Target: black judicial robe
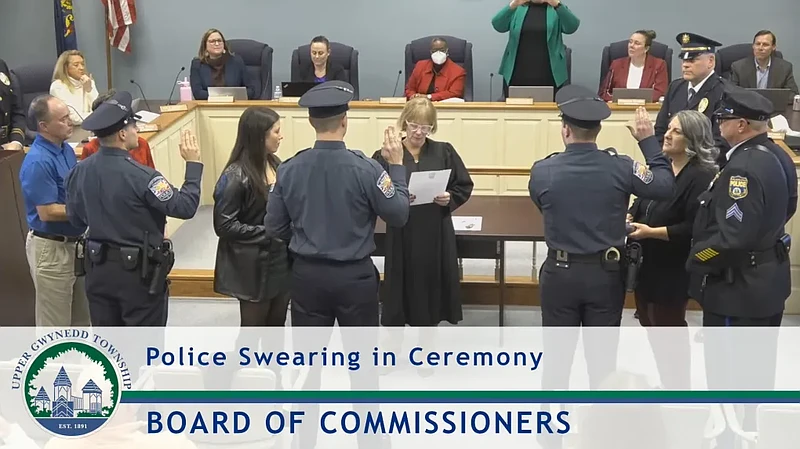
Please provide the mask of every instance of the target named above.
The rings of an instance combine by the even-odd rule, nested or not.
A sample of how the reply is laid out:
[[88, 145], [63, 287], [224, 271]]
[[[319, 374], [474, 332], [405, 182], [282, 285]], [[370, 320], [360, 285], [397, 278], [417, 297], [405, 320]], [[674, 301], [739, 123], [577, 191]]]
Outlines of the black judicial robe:
[[[451, 169], [447, 190], [452, 198], [448, 207], [442, 207], [434, 203], [415, 206], [412, 202], [408, 222], [403, 228], [387, 227], [386, 238], [385, 277], [380, 296], [383, 304], [382, 321], [383, 326], [426, 326], [437, 325], [442, 321], [456, 324], [463, 319], [456, 240], [451, 214], [468, 200], [473, 190], [473, 182], [462, 160], [451, 144], [428, 139], [420, 151], [418, 164], [405, 148], [403, 163], [406, 169], [408, 183], [412, 172]], [[373, 156], [384, 168], [388, 168], [388, 164], [377, 151]]]

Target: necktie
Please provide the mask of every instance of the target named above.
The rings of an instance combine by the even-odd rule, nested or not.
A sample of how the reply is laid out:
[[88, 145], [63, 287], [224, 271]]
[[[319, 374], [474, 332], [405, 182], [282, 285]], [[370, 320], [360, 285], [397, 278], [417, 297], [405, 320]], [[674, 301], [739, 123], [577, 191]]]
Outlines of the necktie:
[[696, 92], [693, 88], [689, 88], [689, 92], [688, 101], [691, 102], [691, 101], [694, 96]]

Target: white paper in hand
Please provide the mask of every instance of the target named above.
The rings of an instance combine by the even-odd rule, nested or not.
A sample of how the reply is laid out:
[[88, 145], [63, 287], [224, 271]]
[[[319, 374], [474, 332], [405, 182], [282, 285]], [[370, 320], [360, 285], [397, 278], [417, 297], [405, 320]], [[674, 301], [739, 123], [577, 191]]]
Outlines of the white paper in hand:
[[416, 172], [411, 174], [409, 185], [409, 193], [415, 196], [415, 201], [410, 205], [413, 206], [432, 203], [435, 197], [446, 192], [447, 184], [449, 180], [451, 171], [449, 168], [445, 170]]

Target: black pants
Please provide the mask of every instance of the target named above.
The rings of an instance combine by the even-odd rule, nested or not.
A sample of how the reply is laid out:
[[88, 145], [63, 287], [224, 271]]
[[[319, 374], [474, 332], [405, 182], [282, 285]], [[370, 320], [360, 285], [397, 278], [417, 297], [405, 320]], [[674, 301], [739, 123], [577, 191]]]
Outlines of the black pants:
[[[340, 327], [371, 327], [358, 333], [362, 340], [355, 341], [352, 333], [342, 331], [343, 347], [345, 352], [376, 346], [378, 341], [378, 299], [379, 279], [377, 270], [369, 257], [357, 262], [343, 263], [295, 257], [290, 284], [292, 302], [291, 321], [294, 333], [293, 341], [308, 350], [318, 351], [328, 343], [331, 334], [313, 333], [319, 340], [313, 341], [302, 331], [302, 327], [332, 327], [336, 321]], [[358, 385], [360, 389], [377, 390], [379, 386], [378, 373], [371, 362], [364, 360], [358, 370], [349, 372], [352, 385]], [[317, 441], [317, 430], [310, 429], [297, 435], [299, 449], [314, 449]], [[359, 432], [357, 436], [360, 449], [379, 448], [381, 438], [376, 435], [369, 435]], [[319, 390], [321, 383], [321, 371], [318, 366], [310, 369], [304, 389]], [[320, 408], [319, 404], [305, 404], [299, 408], [305, 412], [307, 422], [314, 423], [319, 422]], [[368, 411], [374, 413], [379, 410], [378, 404], [353, 404], [354, 410], [364, 417]], [[371, 341], [362, 341], [366, 334]], [[362, 357], [369, 356], [362, 353]]]
[[[554, 259], [548, 257], [543, 264], [540, 274], [540, 290], [544, 343], [548, 353], [564, 354], [543, 370], [543, 387], [547, 389], [564, 389], [568, 387], [570, 373], [577, 344], [577, 333], [562, 328], [583, 326], [598, 327], [620, 327], [625, 295], [622, 271], [610, 271], [597, 263], [571, 263], [568, 268], [557, 267]], [[606, 330], [599, 334], [592, 334], [592, 338], [583, 338], [591, 388], [597, 388], [616, 368], [616, 356], [619, 336], [617, 330]]]
[[[265, 327], [273, 328], [285, 326], [289, 301], [289, 292], [283, 292], [270, 299], [258, 302], [239, 300], [240, 310], [240, 328], [236, 343], [235, 348], [249, 347], [255, 350], [260, 346], [262, 351], [269, 352], [289, 351], [285, 346], [284, 331], [275, 329], [259, 329]], [[282, 384], [280, 367], [271, 365], [265, 368], [274, 372], [276, 379], [276, 385], [279, 389]], [[234, 354], [234, 358], [239, 356]]]
[[[710, 390], [724, 390], [747, 389], [768, 391], [774, 389], [775, 381], [779, 327], [782, 321], [783, 313], [761, 318], [735, 317], [728, 317], [704, 310], [703, 317], [703, 327], [710, 327], [704, 333], [704, 348], [707, 385]], [[757, 404], [745, 404], [742, 426], [744, 431], [755, 431], [757, 426], [756, 417]], [[721, 327], [758, 327], [773, 328], [758, 331], [760, 337], [757, 341], [743, 332], [734, 334], [716, 328]], [[717, 447], [734, 447], [734, 433], [727, 428], [717, 440]], [[760, 368], [756, 370], [749, 369], [746, 378], [740, 374], [738, 379], [733, 377], [742, 372], [741, 367], [743, 354], [745, 355], [747, 365]]]
[[166, 325], [168, 314], [168, 304], [169, 288], [166, 282], [163, 292], [151, 296], [148, 292], [152, 277], [152, 273], [144, 279], [141, 278], [141, 269], [127, 270], [117, 261], [107, 261], [101, 264], [96, 264], [87, 260], [85, 284], [92, 324], [99, 327], [130, 326], [146, 326], [157, 327]]

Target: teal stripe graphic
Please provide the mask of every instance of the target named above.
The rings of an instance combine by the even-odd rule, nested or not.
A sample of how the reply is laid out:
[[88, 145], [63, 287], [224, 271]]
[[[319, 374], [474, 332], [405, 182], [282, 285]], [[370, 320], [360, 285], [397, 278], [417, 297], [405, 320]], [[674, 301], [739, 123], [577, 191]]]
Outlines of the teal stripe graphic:
[[530, 403], [800, 403], [800, 391], [681, 391], [659, 390], [633, 391], [511, 391], [507, 390], [451, 391], [301, 391], [282, 390], [278, 391], [212, 390], [164, 390], [160, 391], [123, 391], [121, 401], [128, 403], [348, 403], [357, 402], [380, 403]]

